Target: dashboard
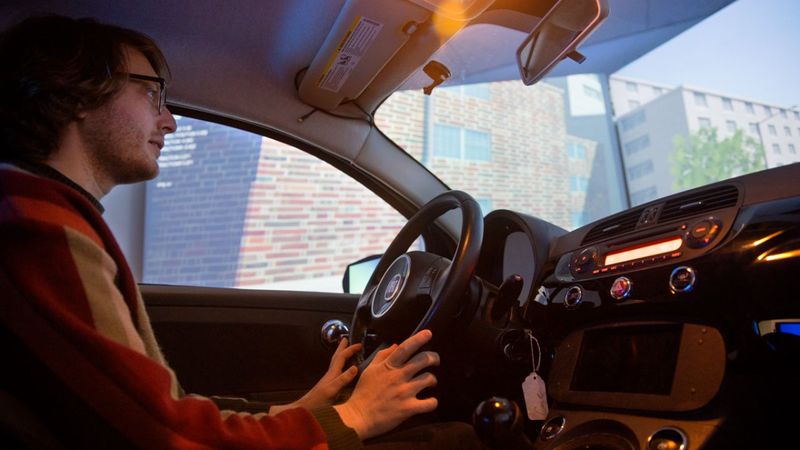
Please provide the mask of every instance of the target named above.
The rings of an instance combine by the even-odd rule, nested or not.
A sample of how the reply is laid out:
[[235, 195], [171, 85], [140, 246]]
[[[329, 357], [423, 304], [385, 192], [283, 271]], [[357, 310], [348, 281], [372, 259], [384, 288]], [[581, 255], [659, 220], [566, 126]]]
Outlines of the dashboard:
[[528, 424], [528, 435], [535, 448], [565, 450], [583, 448], [628, 449], [762, 448], [785, 438], [791, 428], [780, 407], [797, 408], [800, 352], [799, 336], [793, 333], [800, 321], [800, 294], [795, 286], [800, 265], [800, 163], [687, 191], [624, 211], [569, 233], [537, 218], [509, 211], [494, 211], [486, 217], [484, 248], [476, 274], [497, 287], [513, 273], [525, 279], [519, 305], [499, 333], [522, 336], [521, 329], [532, 330], [543, 350], [542, 374], [546, 377], [551, 410], [545, 422]]

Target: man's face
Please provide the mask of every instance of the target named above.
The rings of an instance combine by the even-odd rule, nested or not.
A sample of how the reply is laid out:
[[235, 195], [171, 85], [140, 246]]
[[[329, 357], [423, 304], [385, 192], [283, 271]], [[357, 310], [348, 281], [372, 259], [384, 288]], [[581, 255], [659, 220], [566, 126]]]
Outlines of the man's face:
[[[107, 192], [117, 184], [133, 183], [147, 180], [157, 177], [159, 170], [157, 161], [164, 143], [164, 136], [175, 131], [176, 123], [174, 118], [164, 105], [158, 113], [156, 104], [158, 100], [157, 95], [159, 87], [157, 82], [131, 79], [110, 101], [95, 110], [87, 111], [81, 124], [81, 128], [92, 171], [100, 187]], [[150, 76], [158, 76], [146, 58], [141, 52], [126, 47], [127, 73]]]

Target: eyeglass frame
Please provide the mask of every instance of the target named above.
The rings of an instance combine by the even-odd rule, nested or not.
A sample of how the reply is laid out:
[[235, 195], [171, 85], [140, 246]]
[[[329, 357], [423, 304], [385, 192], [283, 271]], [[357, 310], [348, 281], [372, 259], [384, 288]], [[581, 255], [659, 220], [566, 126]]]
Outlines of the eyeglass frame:
[[162, 110], [165, 105], [166, 101], [166, 81], [164, 78], [133, 73], [125, 73], [129, 79], [148, 81], [157, 82], [160, 88], [159, 93], [157, 107], [157, 113], [161, 114]]

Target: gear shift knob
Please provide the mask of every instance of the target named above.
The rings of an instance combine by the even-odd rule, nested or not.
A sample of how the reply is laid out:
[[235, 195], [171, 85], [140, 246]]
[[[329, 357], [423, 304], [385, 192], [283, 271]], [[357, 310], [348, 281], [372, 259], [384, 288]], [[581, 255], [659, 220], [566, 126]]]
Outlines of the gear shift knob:
[[531, 449], [532, 445], [523, 433], [522, 415], [518, 406], [515, 402], [501, 397], [492, 397], [478, 404], [473, 414], [473, 426], [478, 437], [487, 445], [492, 448], [503, 449]]

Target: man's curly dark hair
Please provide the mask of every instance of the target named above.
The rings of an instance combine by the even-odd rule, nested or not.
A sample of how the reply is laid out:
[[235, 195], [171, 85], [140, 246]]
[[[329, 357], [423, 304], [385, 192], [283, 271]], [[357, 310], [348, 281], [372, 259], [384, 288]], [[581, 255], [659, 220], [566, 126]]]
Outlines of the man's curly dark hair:
[[162, 52], [151, 38], [138, 32], [86, 18], [76, 19], [61, 16], [49, 15], [28, 18], [0, 34], [0, 160], [38, 163], [46, 160], [59, 144], [60, 135], [65, 125], [78, 118], [78, 113], [99, 107], [119, 92], [127, 79], [124, 50], [126, 46], [139, 51], [147, 58], [160, 77], [168, 78], [169, 70]]

